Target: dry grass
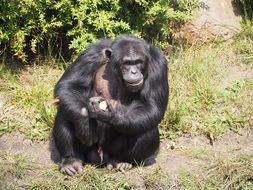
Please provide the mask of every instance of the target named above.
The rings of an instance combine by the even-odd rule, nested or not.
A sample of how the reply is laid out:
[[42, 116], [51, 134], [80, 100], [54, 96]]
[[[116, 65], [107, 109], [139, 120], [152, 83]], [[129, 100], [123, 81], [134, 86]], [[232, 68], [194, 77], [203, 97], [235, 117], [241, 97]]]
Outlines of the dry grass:
[[[235, 130], [238, 128], [248, 125], [253, 122], [251, 115], [253, 109], [252, 102], [253, 84], [253, 72], [250, 64], [244, 64], [241, 55], [237, 53], [238, 43], [237, 41], [233, 43], [229, 42], [212, 46], [196, 47], [180, 52], [173, 60], [170, 66], [170, 100], [167, 112], [164, 119], [160, 125], [163, 130], [163, 135], [166, 137], [174, 138], [183, 133], [201, 133], [216, 138], [229, 129]], [[231, 74], [230, 75], [231, 68], [238, 68]], [[244, 75], [245, 71], [248, 73]]]
[[9, 131], [18, 130], [21, 132], [26, 134], [29, 138], [37, 140], [43, 140], [48, 139], [49, 132], [51, 129], [53, 120], [55, 113], [55, 108], [53, 104], [53, 91], [54, 85], [57, 81], [62, 73], [61, 69], [56, 69], [47, 65], [39, 66], [31, 66], [21, 70], [16, 74], [11, 73], [8, 69], [3, 67], [2, 65], [1, 72], [5, 74], [0, 79], [0, 88], [5, 99], [4, 107], [3, 108], [4, 116], [0, 125], [4, 128], [0, 128], [0, 131], [2, 134]]
[[231, 157], [224, 156], [220, 158], [214, 158], [210, 164], [201, 169], [202, 172], [194, 173], [187, 170], [182, 170], [180, 174], [179, 180], [178, 182], [180, 187], [184, 189], [215, 189], [253, 189], [253, 161], [252, 157], [245, 155], [241, 155], [236, 157], [231, 155]]

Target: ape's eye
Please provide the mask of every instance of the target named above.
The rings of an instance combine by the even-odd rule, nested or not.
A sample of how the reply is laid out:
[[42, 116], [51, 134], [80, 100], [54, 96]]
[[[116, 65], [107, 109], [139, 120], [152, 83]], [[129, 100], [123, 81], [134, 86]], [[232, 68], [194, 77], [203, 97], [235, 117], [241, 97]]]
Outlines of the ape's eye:
[[137, 68], [141, 69], [143, 67], [143, 63], [140, 63], [136, 64]]

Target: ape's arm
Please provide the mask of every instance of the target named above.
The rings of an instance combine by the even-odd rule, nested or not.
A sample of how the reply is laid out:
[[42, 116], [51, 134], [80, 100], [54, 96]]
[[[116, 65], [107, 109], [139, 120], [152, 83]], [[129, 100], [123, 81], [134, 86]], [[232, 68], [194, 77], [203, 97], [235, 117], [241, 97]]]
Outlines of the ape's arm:
[[155, 102], [150, 102], [146, 103], [138, 101], [134, 101], [131, 105], [127, 106], [122, 105], [115, 109], [113, 113], [112, 112], [112, 117], [110, 121], [109, 122], [113, 125], [115, 129], [124, 133], [131, 134], [139, 133], [152, 129], [153, 127], [157, 127], [158, 124], [162, 118], [164, 114], [165, 110], [158, 107], [157, 107]]
[[59, 106], [64, 108], [63, 110], [68, 113], [68, 115], [74, 119], [78, 119], [81, 115], [81, 110], [83, 107], [87, 108], [87, 105], [91, 91], [93, 87], [93, 82], [95, 74], [97, 70], [100, 66], [106, 62], [107, 58], [103, 54], [103, 49], [109, 47], [110, 41], [105, 40], [98, 43], [92, 46], [88, 49], [81, 55], [79, 57], [65, 72], [62, 77], [57, 84], [55, 90], [55, 97], [59, 99]]
[[106, 58], [103, 53], [103, 49], [108, 47], [110, 43], [109, 41], [103, 41], [92, 46], [83, 53], [65, 72], [60, 80], [57, 84], [55, 90], [55, 97], [59, 99], [58, 108], [58, 113], [63, 116], [66, 121], [71, 123], [75, 130], [76, 135], [83, 144], [90, 146], [97, 141], [95, 129], [89, 127], [89, 121], [90, 123], [88, 112], [88, 101], [93, 88], [93, 81], [97, 70], [101, 65], [106, 63]]
[[[167, 102], [167, 98], [165, 98], [168, 94], [164, 92], [164, 97], [160, 97], [160, 104], [154, 100], [150, 99], [147, 101], [136, 100], [132, 101], [130, 105], [120, 105], [118, 106], [110, 112], [104, 111], [100, 109], [97, 105], [89, 105], [90, 116], [94, 118], [107, 123], [111, 126], [116, 130], [128, 134], [137, 134], [152, 129], [153, 127], [157, 127], [158, 124], [162, 118], [166, 109]], [[163, 87], [166, 89], [166, 85]]]

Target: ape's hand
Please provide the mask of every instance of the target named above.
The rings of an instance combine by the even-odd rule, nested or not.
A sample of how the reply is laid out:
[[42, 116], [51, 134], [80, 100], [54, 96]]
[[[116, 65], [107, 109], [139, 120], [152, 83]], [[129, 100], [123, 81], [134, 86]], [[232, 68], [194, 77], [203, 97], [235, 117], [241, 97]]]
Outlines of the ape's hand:
[[110, 120], [111, 118], [112, 112], [111, 114], [112, 108], [112, 107], [109, 101], [108, 101], [103, 98], [98, 96], [99, 97], [91, 97], [89, 100], [88, 108], [89, 112], [89, 116], [92, 118], [100, 120], [105, 122]]

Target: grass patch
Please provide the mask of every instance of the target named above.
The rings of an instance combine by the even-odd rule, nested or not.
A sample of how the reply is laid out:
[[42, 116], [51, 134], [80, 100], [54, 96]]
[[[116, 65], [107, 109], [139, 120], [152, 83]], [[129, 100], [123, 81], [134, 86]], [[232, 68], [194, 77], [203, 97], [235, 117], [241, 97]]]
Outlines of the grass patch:
[[163, 170], [163, 169], [159, 167], [150, 172], [143, 172], [142, 177], [143, 182], [146, 189], [169, 189], [173, 186], [172, 185], [171, 179], [168, 173], [164, 171]]
[[194, 47], [180, 52], [174, 57], [171, 57], [172, 61], [170, 65], [170, 99], [168, 109], [163, 120], [160, 125], [162, 132], [162, 137], [167, 138], [175, 138], [184, 133], [201, 133], [216, 138], [229, 129], [233, 130], [248, 125], [252, 122], [251, 114], [253, 110], [251, 94], [253, 93], [252, 79], [240, 77], [235, 77], [231, 76], [231, 78], [239, 78], [235, 81], [228, 81], [228, 86], [222, 85], [229, 75], [230, 68], [234, 67], [242, 69], [237, 72], [243, 72], [244, 68], [252, 69], [247, 65], [242, 65], [243, 55], [238, 52], [238, 47], [242, 48], [240, 43], [244, 43], [242, 38], [232, 43], [228, 42], [211, 46]]
[[40, 166], [28, 161], [24, 156], [20, 155], [2, 154], [0, 158], [0, 167], [1, 171], [0, 178], [0, 189], [34, 189], [38, 190], [61, 189], [71, 189], [75, 190], [88, 189], [106, 190], [116, 189], [123, 190], [140, 188], [144, 189], [167, 189], [176, 188], [193, 190], [202, 189], [253, 189], [253, 158], [247, 155], [239, 155], [231, 154], [221, 157], [209, 157], [208, 164], [198, 170], [198, 172], [189, 171], [185, 169], [180, 171], [174, 180], [171, 179], [169, 174], [159, 167], [154, 168], [151, 170], [147, 170], [140, 167], [128, 172], [111, 171], [109, 172], [104, 169], [98, 169], [90, 165], [86, 165], [82, 174], [72, 177], [61, 174], [56, 166]]
[[21, 155], [15, 155], [5, 154], [0, 156], [0, 171], [1, 169], [0, 178], [0, 189], [15, 189], [15, 186], [17, 186], [19, 180], [23, 180], [31, 168], [32, 167], [25, 158]]
[[95, 169], [95, 167], [87, 165], [83, 174], [78, 176], [72, 177], [61, 174], [56, 166], [54, 167], [45, 167], [39, 166], [34, 163], [28, 163], [24, 156], [16, 155], [15, 156], [8, 154], [6, 154], [0, 157], [0, 167], [1, 171], [0, 178], [0, 189], [34, 189], [38, 190], [63, 189], [102, 189], [106, 190], [113, 189], [130, 189], [130, 182], [123, 179], [121, 175], [117, 173], [111, 173], [107, 175], [103, 170], [99, 170]]
[[230, 129], [236, 131], [240, 128], [244, 126], [250, 125], [251, 119], [251, 115], [253, 111], [253, 107], [251, 103], [252, 101], [251, 95], [249, 95], [253, 93], [253, 80], [247, 79], [241, 79], [234, 82], [228, 87], [219, 91], [217, 95], [217, 100], [214, 106], [210, 115], [205, 117], [206, 125], [212, 127], [212, 133], [216, 136], [218, 136], [220, 132], [224, 132], [225, 130]]
[[207, 167], [203, 169], [202, 173], [195, 174], [186, 170], [181, 171], [178, 182], [180, 187], [191, 190], [198, 189], [253, 189], [253, 162], [252, 157], [245, 155], [241, 155], [236, 157], [228, 157], [216, 159]]
[[1, 67], [0, 88], [7, 100], [4, 106], [4, 111], [5, 115], [0, 124], [0, 132], [1, 134], [18, 130], [23, 133], [30, 138], [36, 140], [43, 140], [48, 138], [49, 132], [51, 130], [56, 109], [53, 104], [53, 89], [55, 84], [59, 78], [63, 71], [47, 65], [42, 66], [31, 66], [21, 70], [18, 74], [13, 74], [10, 69], [3, 66]]
[[109, 172], [105, 169], [98, 169], [90, 165], [85, 165], [83, 174], [71, 177], [63, 174], [59, 172], [58, 167], [54, 166], [44, 166], [36, 165], [36, 163], [30, 162], [24, 157], [20, 155], [5, 154], [0, 157], [0, 167], [1, 171], [0, 178], [0, 189], [18, 189], [49, 190], [53, 189], [58, 190], [67, 189], [79, 190], [83, 189], [106, 190], [125, 190], [138, 188], [157, 189], [169, 189], [171, 186], [169, 175], [159, 167], [155, 168], [151, 171], [142, 169], [141, 167], [127, 172], [111, 171]]
[[236, 53], [240, 55], [240, 57], [241, 61], [245, 64], [253, 65], [253, 32], [252, 27], [253, 23], [250, 23], [249, 21], [243, 24], [243, 31], [239, 34], [238, 35], [238, 40], [237, 38], [235, 49], [236, 47]]
[[[123, 179], [118, 177], [114, 174], [110, 174], [106, 175], [103, 171], [100, 171], [96, 169], [92, 166], [86, 166], [85, 168], [85, 172], [81, 175], [73, 177], [65, 176], [67, 175], [60, 174], [57, 168], [47, 170], [42, 172], [42, 176], [39, 178], [33, 179], [29, 181], [31, 182], [27, 182], [27, 188], [30, 189], [39, 189], [37, 190], [44, 189], [79, 189], [102, 189], [106, 190], [113, 189], [130, 189], [131, 186], [129, 181]], [[45, 178], [50, 180], [44, 180]]]

